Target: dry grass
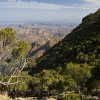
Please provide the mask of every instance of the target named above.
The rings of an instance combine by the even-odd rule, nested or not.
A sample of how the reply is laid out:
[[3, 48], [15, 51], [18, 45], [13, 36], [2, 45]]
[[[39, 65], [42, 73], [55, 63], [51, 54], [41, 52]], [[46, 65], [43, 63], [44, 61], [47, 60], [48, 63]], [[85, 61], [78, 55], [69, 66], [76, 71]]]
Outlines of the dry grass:
[[5, 94], [0, 94], [0, 100], [13, 100], [11, 99]]
[[[22, 97], [14, 99], [9, 98], [6, 94], [0, 94], [0, 100], [38, 100], [38, 99], [30, 97], [28, 98], [20, 98]], [[50, 98], [46, 99], [48, 98], [46, 98], [41, 99], [39, 100], [56, 100], [58, 99]]]

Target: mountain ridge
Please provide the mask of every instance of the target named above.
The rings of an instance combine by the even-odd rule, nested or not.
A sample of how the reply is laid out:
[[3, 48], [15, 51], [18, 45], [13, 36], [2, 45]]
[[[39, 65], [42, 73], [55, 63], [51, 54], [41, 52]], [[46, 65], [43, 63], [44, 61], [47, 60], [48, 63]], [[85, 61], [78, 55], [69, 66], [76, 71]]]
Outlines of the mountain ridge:
[[71, 62], [76, 63], [83, 64], [85, 63], [89, 65], [94, 65], [100, 62], [100, 44], [100, 14], [100, 10], [99, 10], [93, 14], [89, 14], [88, 16], [84, 17], [81, 24], [77, 27], [61, 41], [45, 53], [44, 54], [44, 55], [37, 60], [37, 67], [35, 68], [33, 68], [32, 73], [36, 73], [42, 71], [44, 69], [55, 69], [60, 66], [62, 66], [67, 63]]

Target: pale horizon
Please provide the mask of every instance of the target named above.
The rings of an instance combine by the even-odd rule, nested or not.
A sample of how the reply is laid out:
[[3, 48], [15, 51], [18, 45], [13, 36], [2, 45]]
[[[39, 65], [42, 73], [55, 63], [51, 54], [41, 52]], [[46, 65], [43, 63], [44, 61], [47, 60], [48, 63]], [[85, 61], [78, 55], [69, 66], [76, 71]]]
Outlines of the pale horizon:
[[100, 5], [100, 1], [98, 0], [0, 0], [0, 13], [1, 11], [0, 18], [0, 22], [3, 23], [10, 22], [8, 23], [19, 22], [51, 22], [72, 23], [80, 23], [83, 17], [91, 13], [94, 13], [98, 8], [99, 10]]

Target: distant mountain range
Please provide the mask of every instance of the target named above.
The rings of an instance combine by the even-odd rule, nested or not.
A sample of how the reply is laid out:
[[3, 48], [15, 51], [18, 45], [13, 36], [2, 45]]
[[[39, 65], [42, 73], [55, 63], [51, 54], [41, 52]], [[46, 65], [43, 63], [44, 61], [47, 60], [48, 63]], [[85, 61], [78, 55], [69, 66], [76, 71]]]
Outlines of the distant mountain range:
[[74, 28], [78, 25], [73, 23], [71, 24], [62, 24], [46, 23], [30, 23], [32, 22], [25, 24], [8, 24], [10, 23], [6, 24], [8, 23], [4, 24], [6, 23], [2, 24], [1, 22], [0, 27], [0, 28], [9, 27], [11, 27], [16, 30], [16, 37], [18, 40], [22, 40], [26, 42], [30, 42], [32, 44], [31, 49], [29, 55], [30, 56], [35, 56], [35, 58], [39, 57], [46, 51], [51, 47], [60, 41], [74, 29]]

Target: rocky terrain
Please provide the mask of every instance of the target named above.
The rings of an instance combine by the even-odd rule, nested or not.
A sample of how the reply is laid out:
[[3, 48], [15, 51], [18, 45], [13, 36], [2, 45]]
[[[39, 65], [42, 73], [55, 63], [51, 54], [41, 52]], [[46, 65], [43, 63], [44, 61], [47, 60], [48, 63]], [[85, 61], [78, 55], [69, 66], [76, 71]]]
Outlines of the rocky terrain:
[[73, 25], [66, 25], [60, 26], [62, 25], [56, 25], [42, 24], [31, 24], [29, 25], [20, 25], [16, 28], [17, 32], [17, 37], [18, 39], [22, 39], [29, 42], [33, 43], [34, 42], [38, 42], [38, 43], [43, 45], [44, 44], [48, 41], [54, 41], [56, 43], [63, 38], [69, 33], [71, 32], [74, 27], [75, 29], [75, 26]]
[[37, 23], [39, 24], [35, 23], [37, 24], [10, 24], [4, 25], [6, 24], [0, 24], [0, 28], [6, 27], [10, 27], [14, 28], [17, 32], [17, 38], [31, 43], [38, 42], [38, 43], [43, 45], [44, 44], [48, 42], [49, 41], [54, 41], [55, 43], [62, 39], [63, 38], [73, 30], [77, 25], [75, 24], [51, 24]]

